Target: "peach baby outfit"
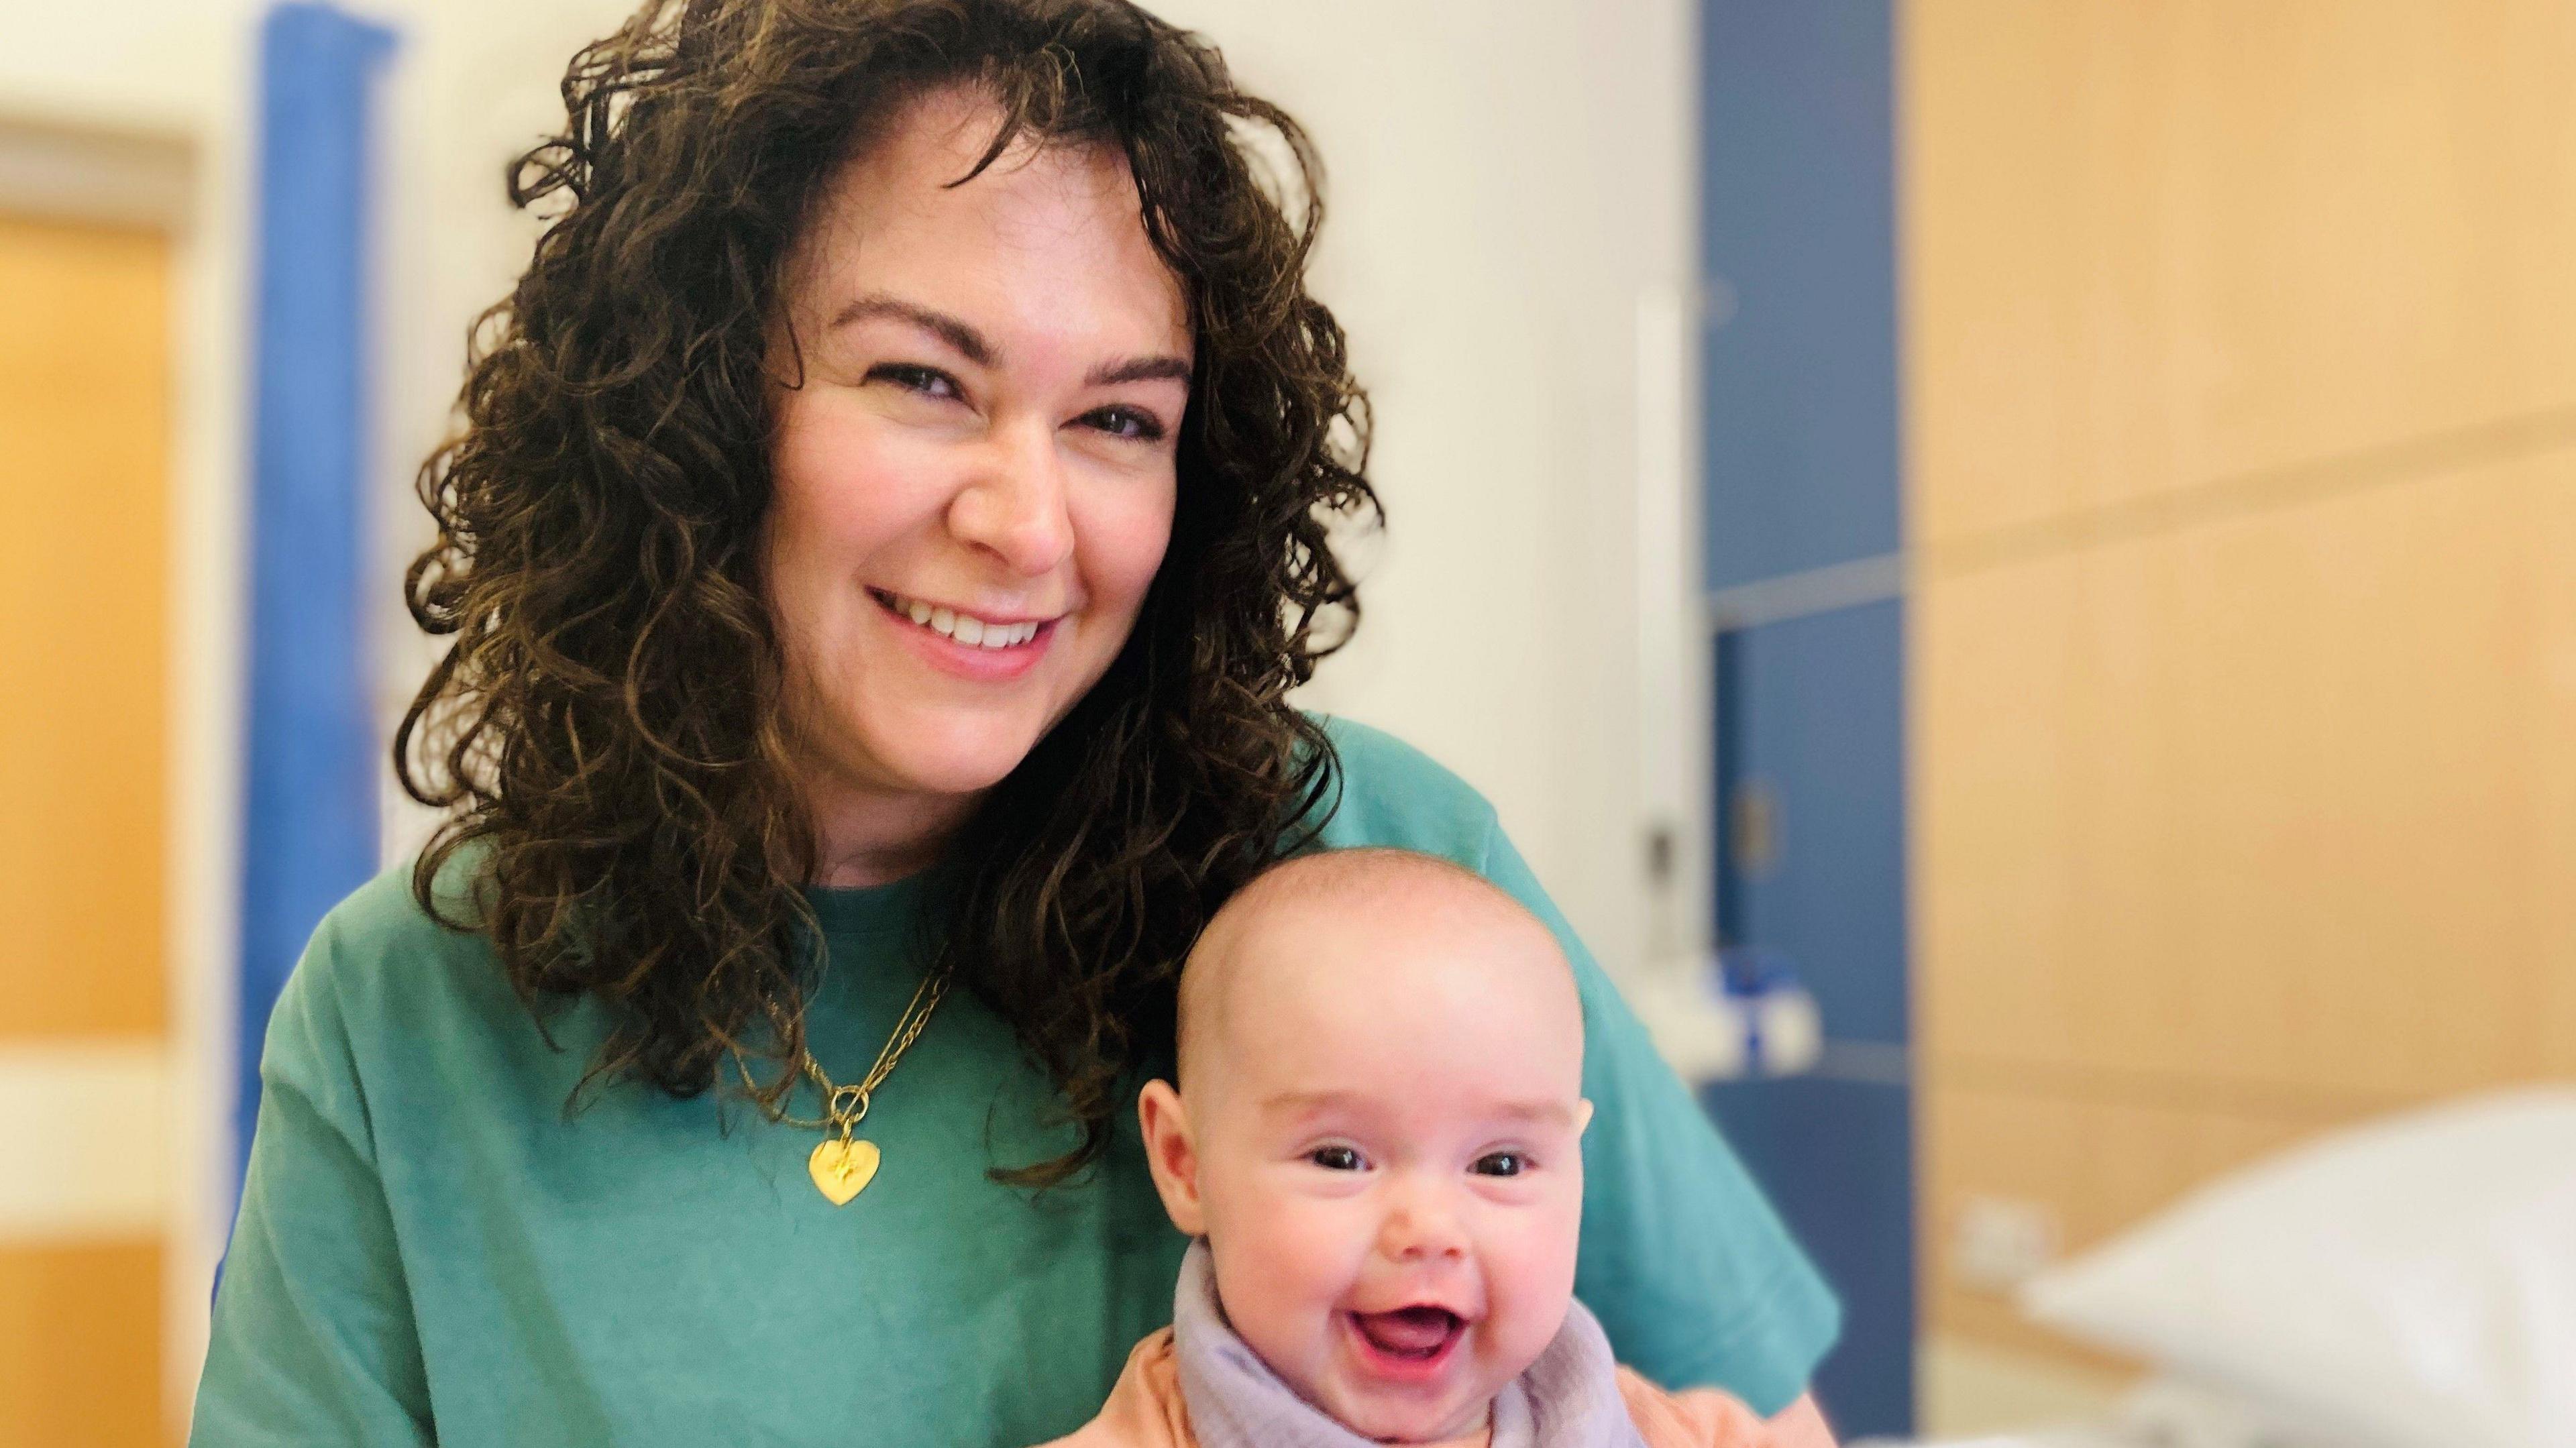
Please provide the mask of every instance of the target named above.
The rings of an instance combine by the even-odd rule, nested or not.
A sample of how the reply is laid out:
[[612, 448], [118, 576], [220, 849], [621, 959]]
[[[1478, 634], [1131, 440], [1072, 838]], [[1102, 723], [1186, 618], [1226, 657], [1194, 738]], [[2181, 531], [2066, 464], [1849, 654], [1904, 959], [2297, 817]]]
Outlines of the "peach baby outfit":
[[[1082, 1429], [1046, 1448], [1378, 1448], [1295, 1394], [1232, 1331], [1214, 1294], [1213, 1275], [1203, 1240], [1186, 1254], [1175, 1295], [1174, 1325], [1139, 1342], [1100, 1414]], [[1535, 1363], [1495, 1398], [1490, 1448], [1769, 1448], [1767, 1426], [1740, 1402], [1714, 1388], [1668, 1393], [1617, 1363], [1596, 1319], [1578, 1302], [1571, 1302], [1565, 1325]]]

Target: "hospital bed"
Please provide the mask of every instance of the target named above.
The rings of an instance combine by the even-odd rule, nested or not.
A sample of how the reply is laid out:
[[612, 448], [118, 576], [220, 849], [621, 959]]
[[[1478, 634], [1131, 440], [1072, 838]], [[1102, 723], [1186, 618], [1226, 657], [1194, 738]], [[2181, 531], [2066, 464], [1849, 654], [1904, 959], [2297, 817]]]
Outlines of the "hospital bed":
[[1949, 1448], [2576, 1448], [2576, 1082], [2534, 1086], [2430, 1107], [2333, 1133], [2224, 1177], [2121, 1236], [2024, 1284], [2018, 1298], [2025, 1315], [2065, 1336], [2151, 1365], [2155, 1376], [2101, 1418], [1998, 1437], [1940, 1440]]

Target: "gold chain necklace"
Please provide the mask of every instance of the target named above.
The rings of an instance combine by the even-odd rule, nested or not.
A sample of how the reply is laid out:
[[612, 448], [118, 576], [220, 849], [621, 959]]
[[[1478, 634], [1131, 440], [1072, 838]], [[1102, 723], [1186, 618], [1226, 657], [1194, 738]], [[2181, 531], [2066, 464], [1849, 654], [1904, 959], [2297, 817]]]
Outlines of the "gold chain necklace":
[[[802, 1054], [802, 1069], [824, 1095], [825, 1115], [818, 1119], [800, 1119], [776, 1111], [771, 1118], [787, 1126], [838, 1132], [818, 1145], [808, 1158], [809, 1171], [818, 1190], [836, 1206], [848, 1203], [868, 1185], [880, 1168], [882, 1153], [873, 1142], [854, 1138], [855, 1127], [866, 1117], [872, 1097], [922, 1031], [948, 989], [950, 973], [944, 969], [922, 980], [868, 1073], [857, 1084], [835, 1085], [808, 1049]], [[748, 1067], [737, 1050], [734, 1056], [746, 1088], [756, 1090]]]

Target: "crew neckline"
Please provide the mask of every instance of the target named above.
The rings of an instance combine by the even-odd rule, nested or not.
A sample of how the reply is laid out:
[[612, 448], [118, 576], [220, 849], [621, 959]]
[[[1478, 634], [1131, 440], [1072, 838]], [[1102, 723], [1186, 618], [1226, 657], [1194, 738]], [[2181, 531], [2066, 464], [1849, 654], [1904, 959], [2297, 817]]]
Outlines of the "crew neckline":
[[924, 870], [885, 884], [873, 886], [806, 885], [804, 892], [825, 936], [858, 936], [875, 937], [900, 934], [912, 925], [916, 911], [927, 891], [932, 872]]

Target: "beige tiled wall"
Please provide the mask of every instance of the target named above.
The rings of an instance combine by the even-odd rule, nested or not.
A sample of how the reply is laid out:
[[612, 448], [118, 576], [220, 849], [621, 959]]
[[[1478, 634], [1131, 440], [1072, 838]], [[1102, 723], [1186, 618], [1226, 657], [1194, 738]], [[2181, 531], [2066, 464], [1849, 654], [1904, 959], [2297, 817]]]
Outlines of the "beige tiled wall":
[[1962, 1340], [2081, 1357], [2019, 1324], [2002, 1295], [1960, 1281], [1949, 1244], [1962, 1204], [1978, 1196], [2039, 1205], [2074, 1249], [2138, 1220], [2209, 1176], [2341, 1120], [2486, 1084], [2576, 1072], [2576, 671], [2576, 86], [2576, 5], [2525, 0], [1913, 0], [1900, 13], [1910, 618], [1915, 960], [1923, 1064], [1923, 1266], [1929, 1327]]

